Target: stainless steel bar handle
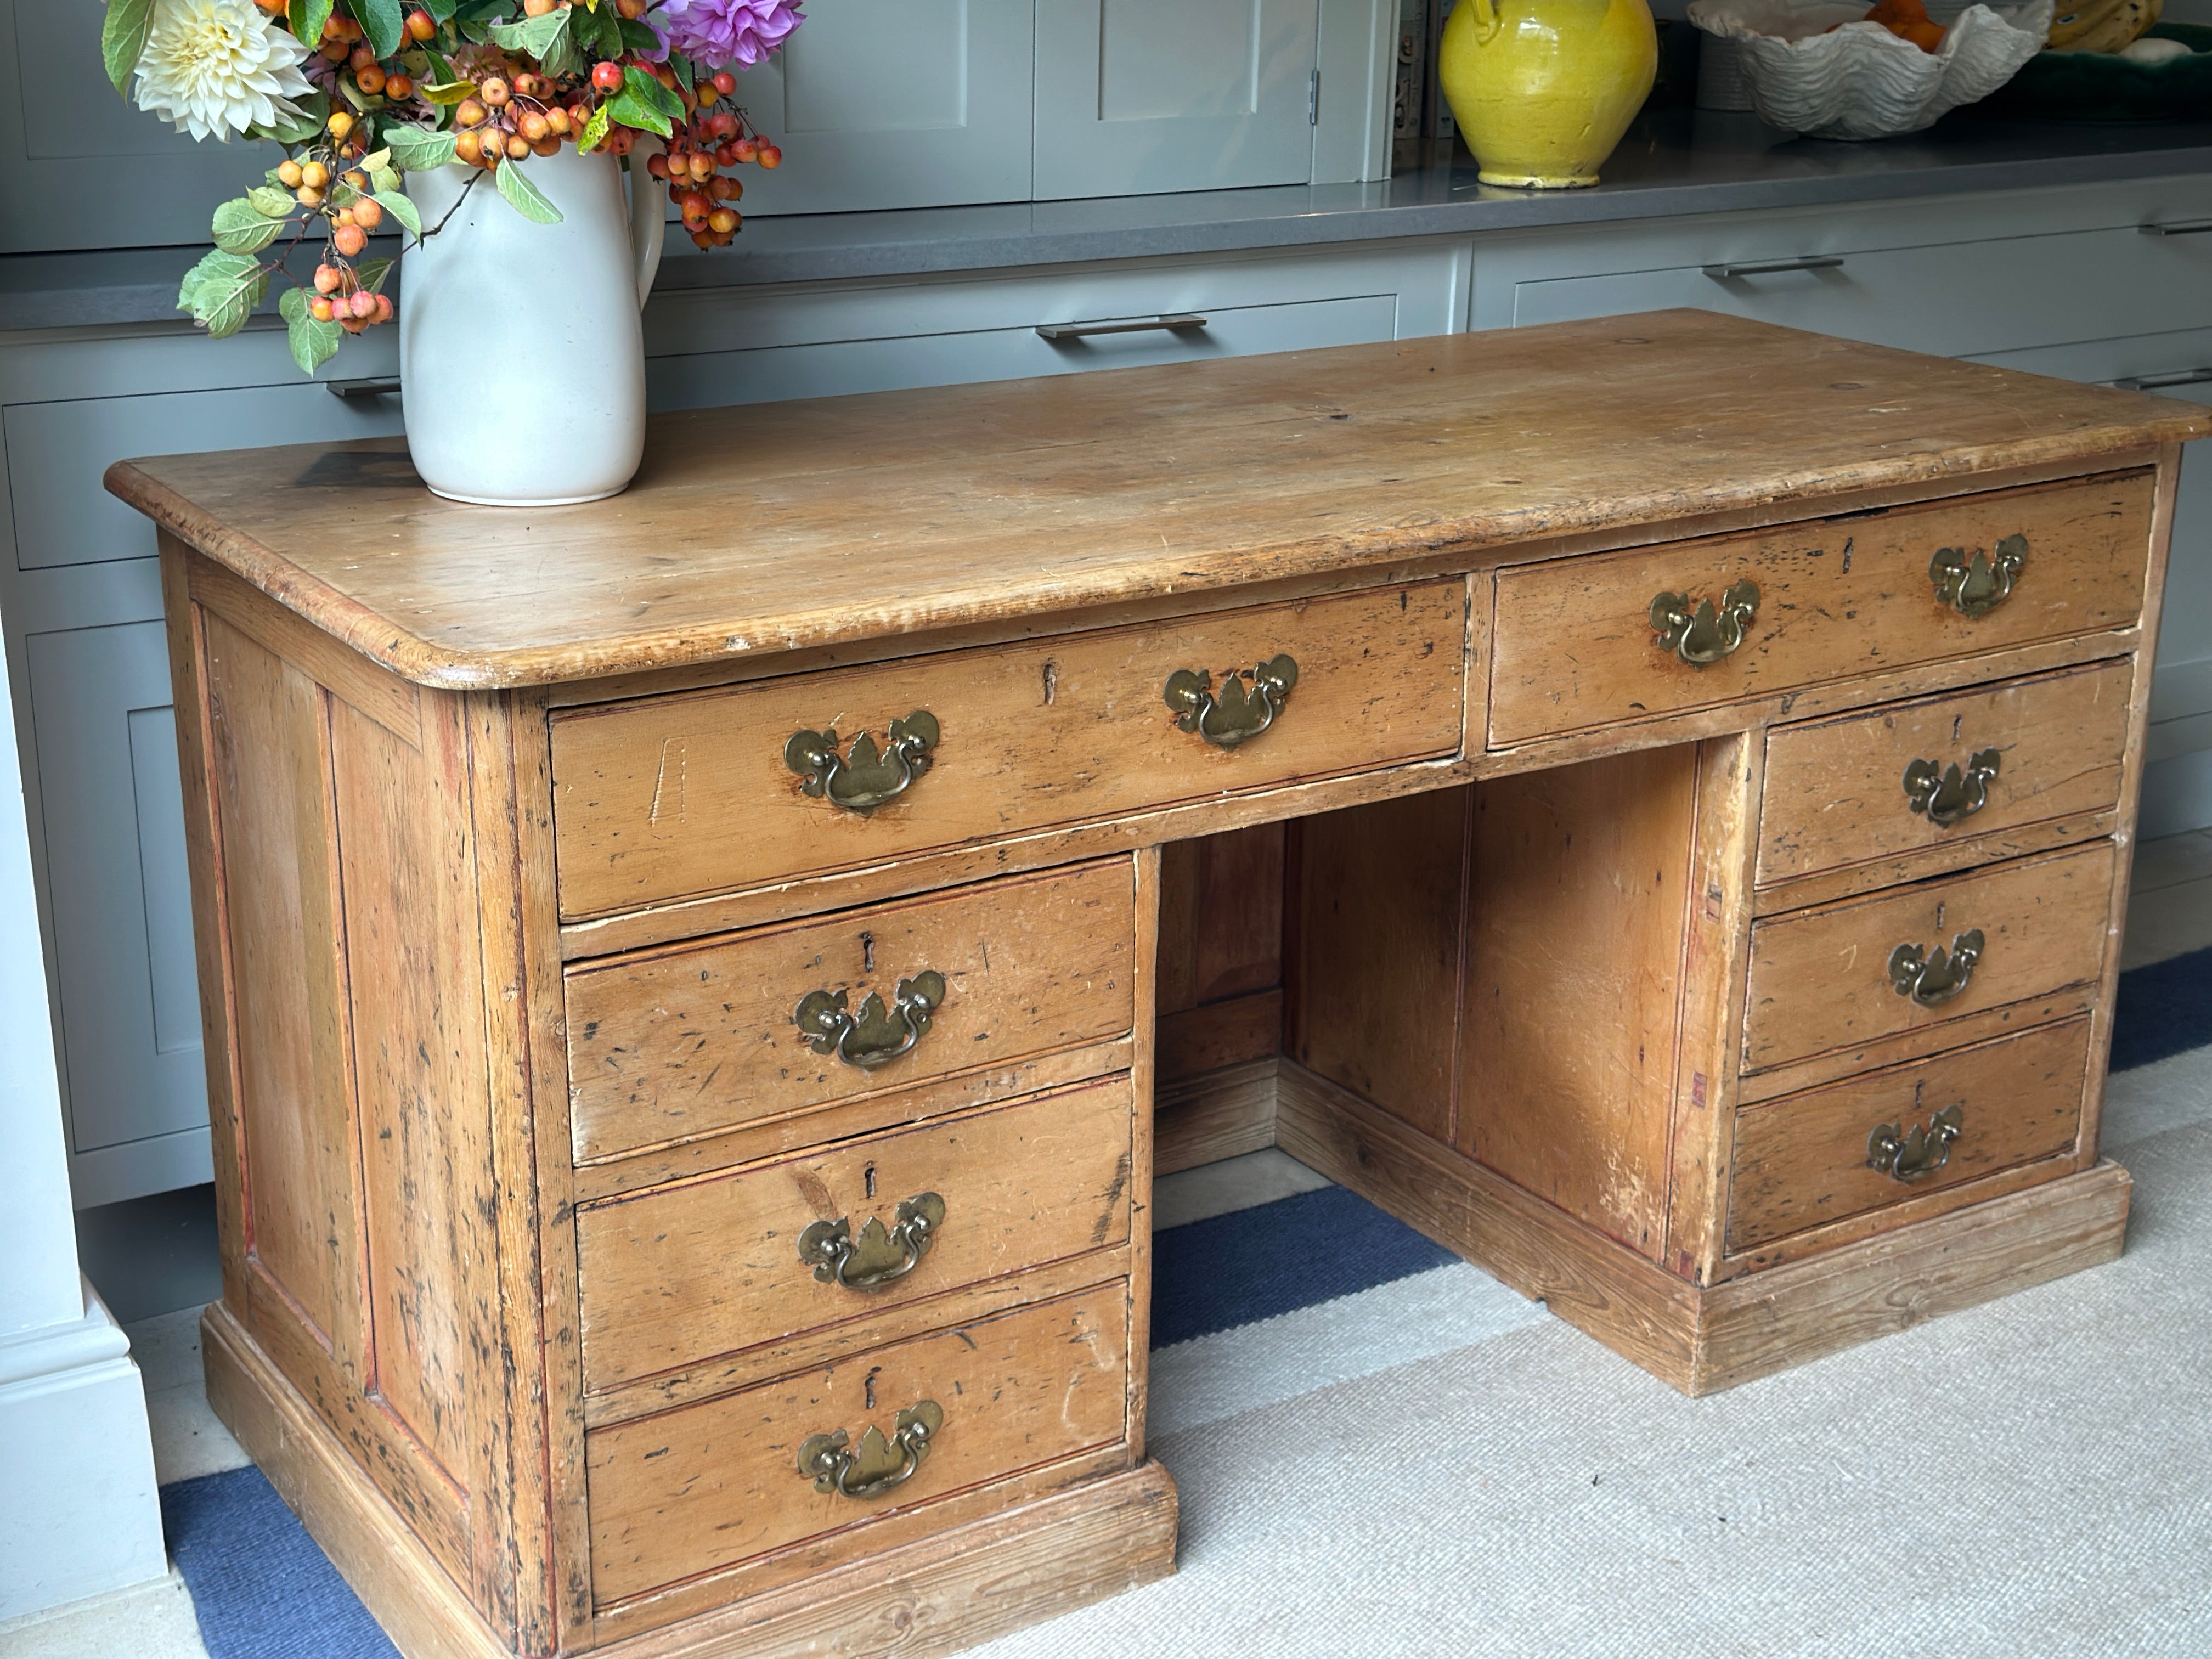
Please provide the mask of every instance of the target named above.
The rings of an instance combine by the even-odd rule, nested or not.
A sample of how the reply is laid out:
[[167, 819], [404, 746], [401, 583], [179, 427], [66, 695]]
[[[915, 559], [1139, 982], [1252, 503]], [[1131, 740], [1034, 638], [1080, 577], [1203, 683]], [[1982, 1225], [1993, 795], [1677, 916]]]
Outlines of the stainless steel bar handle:
[[1169, 313], [1151, 319], [1128, 319], [1115, 321], [1055, 323], [1036, 325], [1035, 332], [1048, 342], [1058, 342], [1097, 336], [1150, 331], [1179, 331], [1204, 330], [1209, 324], [1206, 317], [1194, 313]]
[[2212, 219], [2147, 224], [2138, 227], [2142, 234], [2162, 236], [2185, 235], [2212, 233]]
[[1754, 276], [1839, 268], [1846, 263], [1842, 256], [1823, 255], [1808, 255], [1790, 258], [1768, 261], [1709, 264], [1702, 267], [1703, 275], [1721, 281]]
[[2147, 375], [2121, 378], [2109, 383], [2113, 388], [2145, 392], [2212, 382], [2212, 365]]

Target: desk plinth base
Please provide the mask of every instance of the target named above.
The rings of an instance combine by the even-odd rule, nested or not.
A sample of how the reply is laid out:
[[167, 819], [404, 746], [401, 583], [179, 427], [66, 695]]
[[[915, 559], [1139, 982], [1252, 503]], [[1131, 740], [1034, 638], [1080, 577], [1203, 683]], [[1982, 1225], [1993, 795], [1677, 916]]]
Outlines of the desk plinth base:
[[[1174, 1573], [1178, 1498], [1171, 1477], [1155, 1462], [668, 1626], [590, 1650], [611, 1659], [779, 1659], [831, 1652], [857, 1659], [895, 1651], [903, 1659], [949, 1654]], [[203, 1317], [209, 1401], [407, 1659], [514, 1659], [512, 1655], [294, 1389], [220, 1303]]]
[[1710, 1394], [2118, 1257], [2122, 1253], [2131, 1182], [2125, 1170], [2111, 1162], [1784, 1266], [1703, 1289], [1678, 1279], [1328, 1080], [1285, 1060], [1277, 1083], [1274, 1134], [1283, 1151], [1468, 1258], [1661, 1379], [1691, 1395]]

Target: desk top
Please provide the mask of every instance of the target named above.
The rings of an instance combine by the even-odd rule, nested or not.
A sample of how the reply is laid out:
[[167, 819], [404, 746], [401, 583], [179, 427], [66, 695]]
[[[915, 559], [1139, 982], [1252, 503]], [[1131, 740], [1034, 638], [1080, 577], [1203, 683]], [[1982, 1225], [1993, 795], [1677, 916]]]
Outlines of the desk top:
[[550, 684], [1389, 564], [1456, 545], [1479, 565], [1519, 543], [1798, 501], [1816, 514], [1826, 499], [1887, 486], [2119, 455], [2212, 433], [2212, 409], [1682, 310], [1516, 330], [1045, 378], [657, 416], [636, 482], [610, 501], [544, 510], [467, 507], [429, 495], [395, 439], [118, 461], [106, 476], [111, 491], [356, 650], [414, 682], [458, 689]]

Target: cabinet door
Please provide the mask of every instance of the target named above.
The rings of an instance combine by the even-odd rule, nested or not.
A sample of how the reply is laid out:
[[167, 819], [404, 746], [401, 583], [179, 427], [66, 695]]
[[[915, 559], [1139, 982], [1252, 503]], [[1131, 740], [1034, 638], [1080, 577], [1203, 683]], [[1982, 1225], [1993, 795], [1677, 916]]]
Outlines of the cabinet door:
[[744, 169], [748, 212], [810, 213], [1025, 200], [1030, 195], [1030, 105], [1033, 15], [1030, 0], [837, 0], [815, 8], [778, 57], [740, 76], [735, 101], [785, 154], [778, 170]]
[[1312, 81], [1316, 58], [1317, 0], [1037, 0], [1034, 195], [1038, 200], [1308, 182], [1313, 169]]
[[76, 1197], [80, 1205], [105, 1202], [211, 1178], [187, 870], [164, 625], [149, 622], [29, 635], [26, 646], [39, 774]]
[[276, 145], [198, 143], [118, 96], [106, 78], [99, 45], [105, 9], [94, 0], [0, 0], [0, 252], [189, 245], [207, 241], [210, 213], [218, 202], [242, 193], [283, 155]]

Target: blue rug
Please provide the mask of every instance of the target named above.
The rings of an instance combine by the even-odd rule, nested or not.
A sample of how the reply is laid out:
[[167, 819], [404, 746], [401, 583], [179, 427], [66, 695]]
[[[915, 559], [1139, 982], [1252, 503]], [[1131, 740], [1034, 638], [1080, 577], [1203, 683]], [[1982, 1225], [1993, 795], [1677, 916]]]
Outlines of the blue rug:
[[[1459, 1258], [1347, 1190], [1329, 1187], [1162, 1231], [1155, 1237], [1152, 1346], [1159, 1348], [1334, 1299], [1449, 1264]], [[210, 1659], [398, 1659], [396, 1650], [258, 1469], [247, 1468], [163, 1486], [161, 1503], [169, 1547], [191, 1593]], [[2212, 948], [2121, 975], [2110, 1069], [2119, 1073], [2212, 1043]]]

